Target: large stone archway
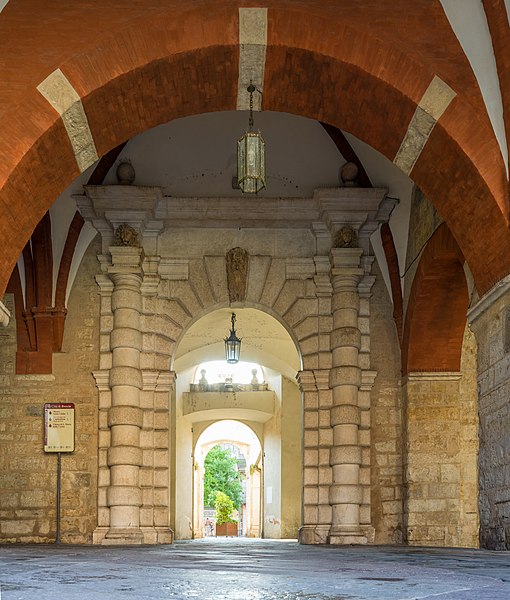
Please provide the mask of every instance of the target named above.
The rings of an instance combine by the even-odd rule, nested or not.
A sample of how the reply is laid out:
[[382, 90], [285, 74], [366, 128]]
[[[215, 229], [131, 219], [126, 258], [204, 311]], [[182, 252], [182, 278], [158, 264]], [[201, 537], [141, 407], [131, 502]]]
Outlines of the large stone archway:
[[[92, 220], [102, 235], [101, 274], [97, 275], [101, 298], [101, 368], [94, 373], [98, 387], [101, 429], [99, 455], [99, 525], [94, 535], [95, 543], [154, 543], [167, 541], [173, 535], [169, 527], [170, 478], [168, 471], [172, 449], [168, 432], [174, 375], [168, 370], [179, 338], [193, 320], [210, 310], [231, 304], [261, 307], [284, 323], [299, 347], [303, 365], [296, 377], [303, 396], [304, 455], [303, 522], [299, 537], [303, 543], [365, 543], [375, 538], [371, 509], [371, 390], [377, 373], [370, 366], [370, 294], [375, 281], [369, 237], [381, 222], [385, 222], [394, 204], [381, 189], [336, 188], [317, 191], [313, 199], [279, 200], [279, 210], [274, 212], [272, 226], [260, 226], [260, 199], [237, 205], [235, 199], [221, 199], [224, 212], [216, 214], [216, 227], [208, 228], [207, 219], [196, 230], [179, 229], [179, 217], [186, 222], [187, 199], [162, 198], [160, 189], [123, 186], [103, 187], [87, 186], [84, 197], [75, 197], [85, 218]], [[226, 256], [239, 239], [244, 239], [244, 282], [236, 280], [235, 298], [231, 287]], [[247, 233], [218, 226], [223, 217], [229, 224], [236, 211], [242, 211]], [[113, 232], [126, 227], [132, 232], [130, 245], [121, 245]], [[165, 227], [165, 215], [170, 209], [175, 218]], [[278, 224], [295, 221], [291, 229]], [[131, 210], [129, 198], [139, 199]]]

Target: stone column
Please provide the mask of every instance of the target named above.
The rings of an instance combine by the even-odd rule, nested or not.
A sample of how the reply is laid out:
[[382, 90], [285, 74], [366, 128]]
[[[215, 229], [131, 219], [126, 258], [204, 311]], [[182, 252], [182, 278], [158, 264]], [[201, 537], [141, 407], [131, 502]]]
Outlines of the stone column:
[[168, 371], [142, 370], [143, 388], [141, 399], [141, 407], [143, 411], [143, 426], [141, 434], [140, 445], [143, 455], [143, 464], [140, 470], [140, 485], [142, 493], [142, 505], [140, 511], [140, 524], [144, 537], [143, 544], [167, 544], [173, 542], [173, 532], [169, 525], [170, 513], [169, 509], [170, 495], [169, 490], [170, 480], [169, 433], [169, 409], [170, 393], [174, 388], [176, 373]]
[[140, 507], [142, 503], [142, 492], [140, 487], [139, 474], [142, 463], [142, 451], [140, 447], [140, 434], [143, 422], [143, 413], [140, 407], [140, 392], [143, 386], [140, 368], [140, 355], [142, 344], [142, 335], [140, 330], [141, 290], [142, 277], [140, 264], [142, 249], [138, 247], [110, 247], [112, 263], [108, 270], [114, 286], [112, 296], [113, 327], [110, 338], [112, 354], [112, 366], [110, 370], [111, 406], [108, 416], [111, 438], [107, 459], [110, 470], [110, 484], [107, 491], [107, 503], [110, 509], [110, 518], [109, 529], [102, 544], [142, 544], [143, 534], [140, 528]]
[[304, 412], [303, 423], [304, 431], [303, 454], [303, 524], [299, 531], [299, 542], [305, 544], [326, 543], [329, 532], [329, 525], [325, 532], [319, 527], [318, 504], [319, 451], [318, 446], [318, 393], [313, 370], [299, 371], [297, 378], [298, 384], [303, 396], [303, 406]]
[[330, 543], [335, 544], [366, 543], [367, 539], [361, 527], [360, 510], [363, 503], [363, 491], [360, 481], [360, 472], [362, 461], [360, 438], [360, 412], [358, 394], [361, 383], [361, 369], [359, 363], [359, 354], [361, 343], [361, 334], [358, 324], [360, 302], [358, 292], [358, 284], [364, 273], [360, 263], [363, 250], [359, 248], [333, 248], [331, 252], [333, 296], [332, 306], [333, 318], [333, 328], [331, 336], [332, 359], [333, 365], [330, 374], [330, 384], [333, 394], [333, 405], [331, 409], [331, 425], [333, 429], [333, 446], [331, 450], [332, 484], [330, 490], [330, 501], [332, 508], [332, 526], [330, 536]]

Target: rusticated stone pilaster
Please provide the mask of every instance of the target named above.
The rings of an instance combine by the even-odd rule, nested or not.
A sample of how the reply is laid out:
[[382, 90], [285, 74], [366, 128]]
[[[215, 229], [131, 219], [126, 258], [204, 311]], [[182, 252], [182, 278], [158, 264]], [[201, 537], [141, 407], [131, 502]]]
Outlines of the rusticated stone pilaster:
[[330, 539], [331, 543], [366, 543], [367, 539], [361, 528], [360, 511], [363, 500], [363, 491], [360, 480], [362, 454], [359, 434], [361, 421], [358, 393], [361, 383], [361, 369], [359, 363], [359, 356], [361, 345], [361, 334], [358, 324], [360, 305], [358, 285], [363, 273], [360, 263], [362, 248], [334, 248], [331, 252], [333, 296], [333, 328], [331, 336], [331, 342], [333, 366], [330, 373], [330, 386], [333, 392], [333, 405], [331, 409], [331, 423], [333, 430], [333, 447], [331, 451], [332, 483], [330, 490], [330, 501], [332, 508], [332, 526]]

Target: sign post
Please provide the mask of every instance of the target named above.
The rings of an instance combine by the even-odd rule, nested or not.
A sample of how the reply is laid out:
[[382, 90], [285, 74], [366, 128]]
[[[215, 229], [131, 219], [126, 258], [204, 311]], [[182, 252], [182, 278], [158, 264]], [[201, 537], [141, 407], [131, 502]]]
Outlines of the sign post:
[[56, 544], [60, 544], [60, 513], [61, 491], [61, 455], [64, 451], [68, 453], [74, 451], [75, 430], [75, 405], [72, 403], [46, 403], [44, 406], [44, 451], [48, 453], [57, 453], [57, 488], [56, 521]]

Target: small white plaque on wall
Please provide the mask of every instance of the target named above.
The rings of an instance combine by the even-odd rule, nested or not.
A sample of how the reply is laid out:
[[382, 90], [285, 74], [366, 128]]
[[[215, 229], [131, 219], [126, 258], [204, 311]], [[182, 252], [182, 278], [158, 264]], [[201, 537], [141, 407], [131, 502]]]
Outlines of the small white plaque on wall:
[[272, 488], [271, 486], [267, 486], [266, 489], [266, 503], [268, 504], [272, 504]]

